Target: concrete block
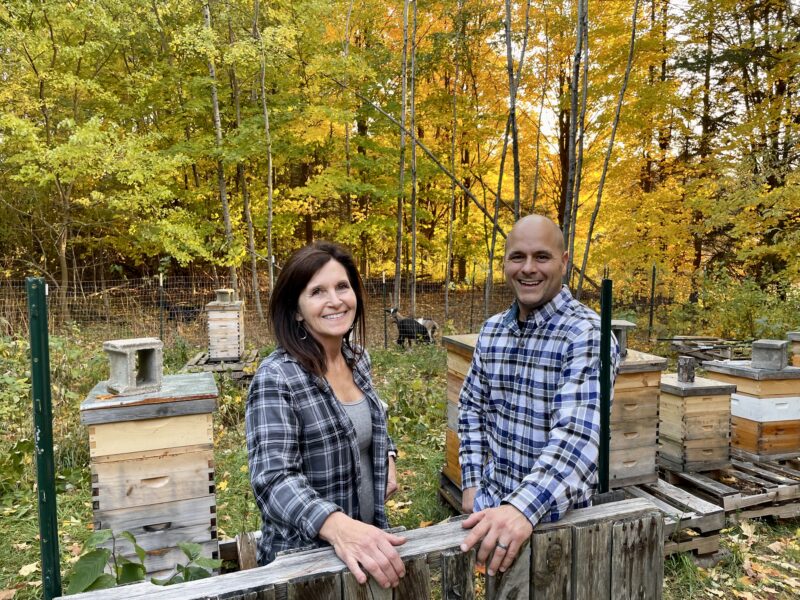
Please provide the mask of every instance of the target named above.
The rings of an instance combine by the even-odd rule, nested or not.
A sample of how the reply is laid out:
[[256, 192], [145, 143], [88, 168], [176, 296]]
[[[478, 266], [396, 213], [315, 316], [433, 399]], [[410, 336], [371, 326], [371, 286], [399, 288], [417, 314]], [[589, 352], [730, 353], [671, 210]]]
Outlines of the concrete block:
[[788, 332], [787, 335], [787, 339], [792, 342], [800, 342], [800, 331], [794, 331], [792, 332]]
[[104, 342], [103, 348], [109, 358], [110, 370], [110, 377], [106, 387], [113, 394], [138, 394], [160, 390], [163, 377], [163, 343], [158, 338], [137, 338], [133, 339], [113, 340]]
[[216, 302], [221, 303], [230, 303], [235, 301], [234, 290], [229, 288], [224, 288], [215, 290], [216, 298]]
[[753, 342], [752, 349], [751, 366], [756, 369], [781, 370], [788, 366], [788, 350], [789, 342], [785, 340], [777, 340], [761, 339]]
[[690, 356], [679, 356], [677, 363], [677, 371], [678, 381], [683, 382], [690, 383], [695, 380], [695, 359]]
[[627, 337], [628, 331], [636, 327], [636, 324], [626, 320], [618, 319], [612, 319], [611, 326], [612, 332], [616, 338], [619, 345], [620, 357], [623, 357], [627, 355]]

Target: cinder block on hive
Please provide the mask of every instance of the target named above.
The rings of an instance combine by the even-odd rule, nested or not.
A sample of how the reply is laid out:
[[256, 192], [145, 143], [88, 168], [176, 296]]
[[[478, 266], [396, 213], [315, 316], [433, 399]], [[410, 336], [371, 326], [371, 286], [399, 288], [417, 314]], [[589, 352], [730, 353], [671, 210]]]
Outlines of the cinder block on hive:
[[761, 339], [753, 342], [752, 347], [751, 367], [758, 369], [780, 370], [784, 368], [788, 365], [787, 353], [789, 342], [784, 340], [779, 340]]
[[163, 343], [158, 338], [138, 338], [134, 339], [111, 340], [104, 342], [103, 348], [109, 358], [110, 376], [107, 386], [108, 391], [114, 394], [136, 394], [159, 390], [162, 384], [163, 370]]
[[613, 319], [611, 323], [612, 331], [616, 338], [619, 345], [620, 357], [624, 357], [627, 353], [627, 337], [628, 331], [636, 327], [635, 323], [626, 320], [618, 319]]

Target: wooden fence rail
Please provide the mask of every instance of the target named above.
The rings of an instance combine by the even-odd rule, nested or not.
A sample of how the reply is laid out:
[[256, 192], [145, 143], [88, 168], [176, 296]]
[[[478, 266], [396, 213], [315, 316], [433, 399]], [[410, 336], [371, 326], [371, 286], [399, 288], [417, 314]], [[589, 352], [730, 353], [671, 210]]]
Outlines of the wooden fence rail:
[[[485, 599], [574, 600], [656, 600], [661, 598], [663, 574], [663, 516], [653, 504], [644, 499], [632, 499], [569, 512], [560, 522], [538, 525], [522, 554], [506, 574], [486, 578]], [[329, 547], [281, 556], [267, 566], [167, 587], [144, 583], [71, 596], [71, 600], [109, 600], [113, 599], [182, 600], [427, 600], [433, 596], [447, 600], [465, 600], [475, 598], [475, 552], [463, 553], [458, 549], [467, 533], [458, 520], [402, 533], [409, 541], [397, 548], [406, 565], [406, 575], [397, 589], [383, 590], [371, 581], [361, 587]]]

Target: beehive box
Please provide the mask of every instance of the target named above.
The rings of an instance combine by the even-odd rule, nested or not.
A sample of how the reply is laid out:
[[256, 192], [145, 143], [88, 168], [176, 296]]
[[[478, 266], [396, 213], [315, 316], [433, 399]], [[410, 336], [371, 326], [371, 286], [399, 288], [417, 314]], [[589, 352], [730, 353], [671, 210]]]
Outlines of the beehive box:
[[631, 349], [627, 349], [625, 357], [621, 361], [615, 383], [611, 414], [611, 432], [609, 466], [609, 488], [617, 488], [639, 484], [655, 482], [658, 478], [656, 465], [659, 404], [661, 373], [667, 366], [667, 359]]
[[233, 290], [227, 289], [216, 290], [216, 299], [206, 305], [207, 314], [209, 346], [208, 355], [208, 361], [238, 361], [244, 353], [244, 302], [233, 299], [234, 294]]
[[682, 472], [700, 472], [723, 468], [730, 465], [730, 410], [731, 394], [735, 392], [735, 386], [705, 378], [697, 377], [691, 382], [679, 381], [677, 374], [662, 375], [659, 417], [659, 463], [672, 470]]
[[[611, 487], [653, 482], [657, 479], [656, 460], [658, 421], [658, 402], [661, 371], [666, 367], [667, 361], [663, 358], [628, 349], [615, 384], [611, 418], [611, 434], [609, 478]], [[458, 426], [458, 397], [470, 365], [478, 334], [444, 336], [443, 343], [447, 351], [447, 419], [445, 464], [442, 473], [460, 489], [461, 474], [458, 456], [459, 447]]]
[[768, 461], [800, 457], [800, 367], [789, 366], [779, 369], [766, 369], [754, 368], [749, 360], [729, 360], [725, 361], [711, 361], [704, 363], [709, 378], [735, 385], [737, 389], [731, 400], [731, 445], [732, 453], [742, 458], [753, 461]]
[[[187, 560], [177, 545], [181, 540], [202, 544], [204, 556], [217, 558], [216, 509], [214, 475], [212, 414], [218, 393], [212, 373], [163, 376], [162, 387], [156, 391], [126, 395], [109, 394], [106, 381], [98, 382], [81, 405], [81, 420], [87, 426], [89, 435], [94, 529], [111, 529], [116, 533], [129, 530], [146, 553], [144, 564], [149, 577], [166, 575], [177, 563]], [[135, 561], [135, 554], [130, 543], [118, 537], [115, 551]]]
[[793, 332], [788, 332], [787, 337], [790, 343], [790, 358], [792, 366], [800, 367], [800, 331]]

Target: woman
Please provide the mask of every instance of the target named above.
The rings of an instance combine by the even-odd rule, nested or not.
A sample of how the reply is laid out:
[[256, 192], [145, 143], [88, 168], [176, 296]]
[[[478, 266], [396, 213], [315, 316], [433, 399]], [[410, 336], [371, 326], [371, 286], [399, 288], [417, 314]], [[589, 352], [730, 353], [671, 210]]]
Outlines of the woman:
[[383, 531], [388, 525], [383, 502], [397, 489], [393, 446], [388, 436], [385, 412], [371, 383], [369, 358], [364, 349], [364, 288], [351, 255], [340, 246], [327, 242], [317, 242], [294, 253], [280, 273], [270, 300], [269, 313], [279, 347], [261, 364], [250, 387], [246, 408], [246, 423], [251, 483], [262, 514], [262, 535], [258, 550], [259, 565], [271, 562], [279, 551], [328, 542], [361, 584], [367, 581], [365, 570], [383, 587], [396, 586], [405, 569], [395, 547], [406, 539]]

